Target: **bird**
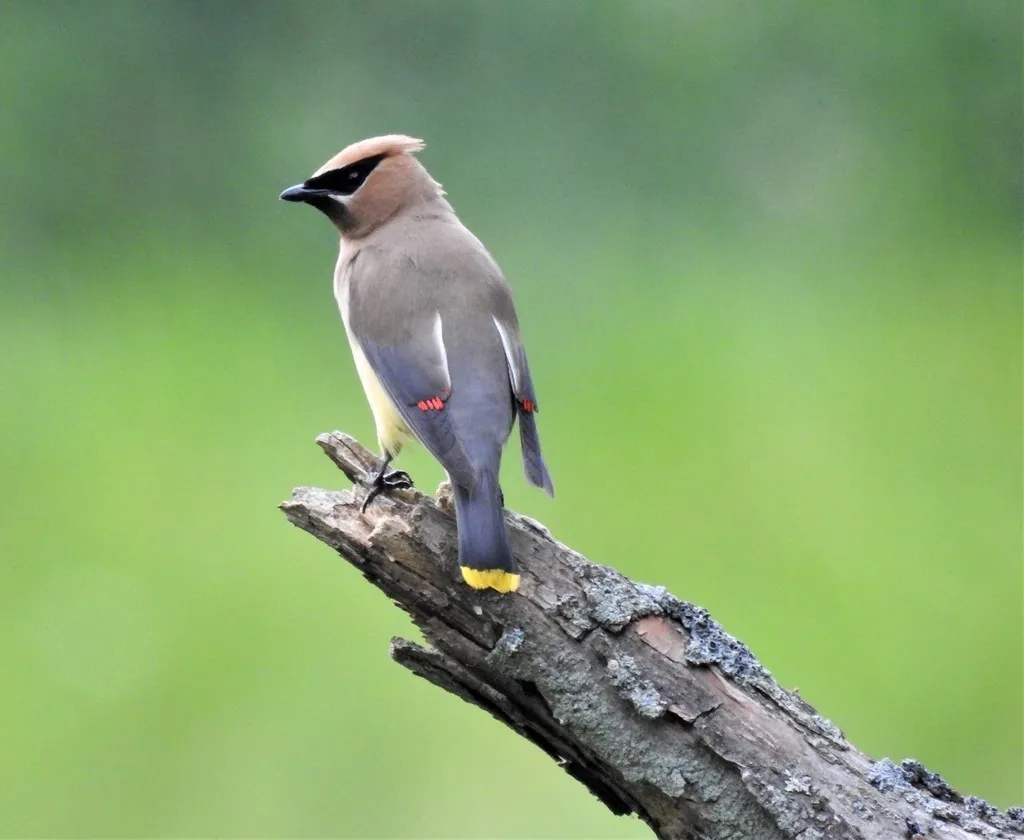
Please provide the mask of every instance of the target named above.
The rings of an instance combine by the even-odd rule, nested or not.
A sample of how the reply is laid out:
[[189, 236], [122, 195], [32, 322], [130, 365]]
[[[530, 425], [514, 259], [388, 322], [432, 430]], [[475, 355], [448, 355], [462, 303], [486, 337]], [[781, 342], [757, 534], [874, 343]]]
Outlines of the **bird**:
[[329, 218], [341, 237], [332, 286], [358, 374], [374, 418], [381, 456], [368, 482], [362, 513], [382, 491], [413, 486], [409, 474], [389, 467], [409, 438], [418, 440], [446, 471], [452, 489], [458, 536], [458, 560], [464, 582], [475, 589], [512, 593], [520, 586], [520, 570], [507, 538], [499, 470], [504, 447], [518, 421], [523, 465], [527, 481], [554, 497], [554, 486], [541, 449], [537, 423], [538, 404], [511, 290], [496, 262], [481, 241], [460, 220], [445, 193], [416, 156], [426, 144], [411, 136], [392, 134], [357, 141], [329, 159], [310, 178], [281, 192], [280, 199], [310, 205]]

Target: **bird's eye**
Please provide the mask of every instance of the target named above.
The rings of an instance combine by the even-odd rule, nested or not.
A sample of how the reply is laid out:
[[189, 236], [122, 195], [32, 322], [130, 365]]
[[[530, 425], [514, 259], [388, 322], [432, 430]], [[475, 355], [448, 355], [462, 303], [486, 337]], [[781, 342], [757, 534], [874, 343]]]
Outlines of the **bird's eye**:
[[377, 155], [353, 163], [341, 168], [330, 170], [308, 180], [305, 185], [307, 188], [325, 190], [337, 195], [347, 196], [353, 194], [363, 183], [384, 157], [384, 155]]

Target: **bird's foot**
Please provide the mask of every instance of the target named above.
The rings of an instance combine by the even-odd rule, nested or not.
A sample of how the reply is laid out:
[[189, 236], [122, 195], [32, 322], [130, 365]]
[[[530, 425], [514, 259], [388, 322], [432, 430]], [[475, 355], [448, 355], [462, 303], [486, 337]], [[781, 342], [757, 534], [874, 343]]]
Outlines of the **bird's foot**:
[[386, 470], [386, 464], [368, 477], [368, 488], [367, 495], [361, 507], [361, 513], [365, 513], [368, 506], [381, 492], [400, 489], [409, 489], [413, 487], [412, 479], [405, 470]]

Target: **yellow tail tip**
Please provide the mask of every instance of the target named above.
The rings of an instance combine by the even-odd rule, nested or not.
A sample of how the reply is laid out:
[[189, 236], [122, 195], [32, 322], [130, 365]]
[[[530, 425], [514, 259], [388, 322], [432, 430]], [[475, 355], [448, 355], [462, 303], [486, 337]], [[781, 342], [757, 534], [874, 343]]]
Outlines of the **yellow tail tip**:
[[491, 588], [503, 593], [515, 592], [519, 587], [521, 575], [502, 570], [480, 570], [467, 567], [461, 567], [462, 576], [469, 586], [476, 589], [484, 589]]

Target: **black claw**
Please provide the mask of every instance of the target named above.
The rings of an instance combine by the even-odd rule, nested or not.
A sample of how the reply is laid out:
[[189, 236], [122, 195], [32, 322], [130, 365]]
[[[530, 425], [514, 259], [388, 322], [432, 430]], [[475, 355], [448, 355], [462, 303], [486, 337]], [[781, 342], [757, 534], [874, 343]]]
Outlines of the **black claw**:
[[375, 473], [368, 477], [367, 482], [369, 486], [366, 498], [361, 506], [361, 513], [365, 513], [368, 506], [377, 495], [386, 490], [407, 489], [413, 487], [412, 479], [405, 470], [387, 470], [391, 458], [391, 454], [385, 453], [381, 460]]
[[390, 489], [408, 489], [413, 487], [413, 483], [410, 475], [405, 470], [391, 470], [382, 476], [382, 482]]

